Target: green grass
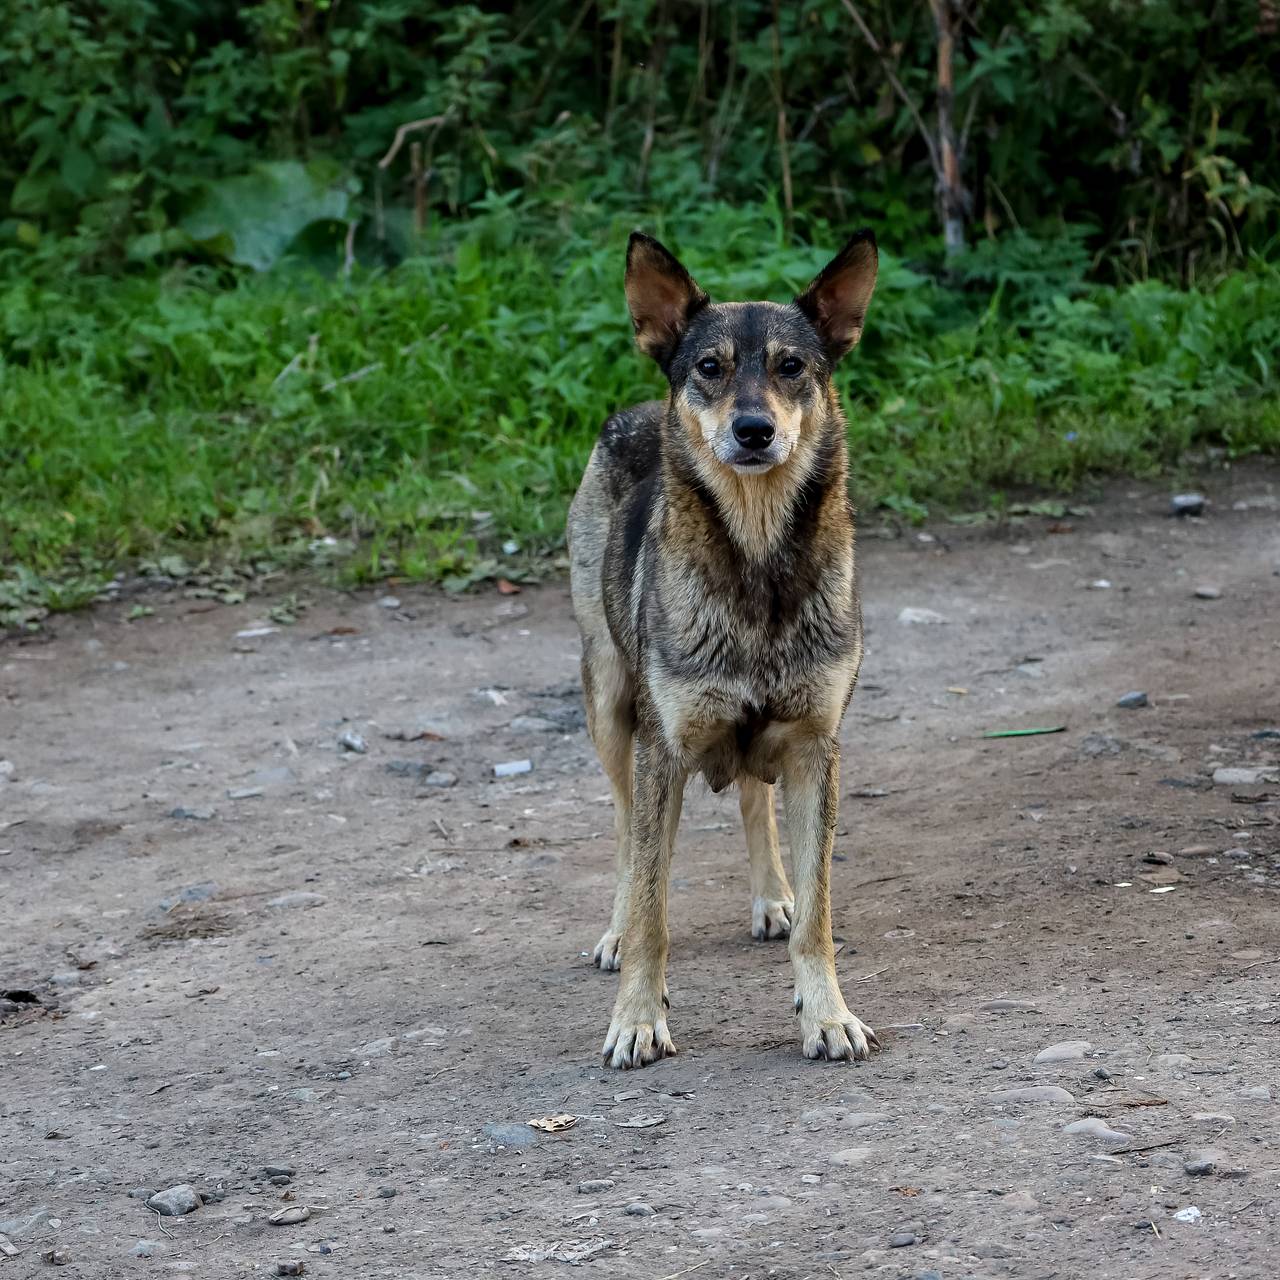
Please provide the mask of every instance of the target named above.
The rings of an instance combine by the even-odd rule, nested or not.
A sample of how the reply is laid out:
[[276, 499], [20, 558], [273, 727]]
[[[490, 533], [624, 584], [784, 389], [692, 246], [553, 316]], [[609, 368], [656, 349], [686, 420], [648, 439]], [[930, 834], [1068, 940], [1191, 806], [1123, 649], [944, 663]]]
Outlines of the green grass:
[[[614, 407], [661, 393], [659, 374], [633, 350], [620, 284], [626, 223], [585, 233], [528, 227], [513, 209], [494, 209], [392, 270], [340, 279], [287, 271], [236, 278], [199, 268], [113, 279], [0, 270], [0, 610], [82, 602], [102, 574], [128, 561], [178, 552], [190, 559], [299, 555], [323, 535], [351, 544], [347, 575], [461, 580], [503, 565], [502, 543], [518, 542], [521, 556], [554, 553], [562, 543], [564, 511], [601, 419]], [[947, 288], [886, 253], [863, 347], [841, 367], [857, 498], [914, 513], [931, 504], [985, 506], [1023, 485], [1065, 493], [1087, 476], [1108, 472], [1152, 473], [1206, 443], [1237, 454], [1280, 449], [1280, 388], [1273, 362], [1280, 347], [1280, 268], [1258, 262], [1207, 291], [1185, 293], [1155, 282], [1117, 288], [1085, 285], [1073, 246], [1009, 241], [998, 256], [975, 254], [960, 284]], [[688, 263], [715, 297], [790, 297], [836, 245], [835, 233], [814, 229], [822, 249], [786, 242], [771, 211], [709, 206], [681, 223]]]

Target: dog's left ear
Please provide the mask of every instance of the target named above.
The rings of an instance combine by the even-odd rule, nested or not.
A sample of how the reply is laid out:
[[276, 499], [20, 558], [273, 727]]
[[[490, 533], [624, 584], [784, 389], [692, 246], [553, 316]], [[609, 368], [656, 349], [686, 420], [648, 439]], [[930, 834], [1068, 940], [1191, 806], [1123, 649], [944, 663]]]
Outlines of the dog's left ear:
[[625, 292], [634, 327], [637, 345], [655, 360], [665, 372], [683, 334], [695, 314], [709, 302], [709, 298], [680, 263], [658, 240], [635, 231], [629, 239], [625, 279]]
[[840, 252], [818, 275], [804, 292], [796, 300], [796, 304], [813, 325], [826, 346], [830, 360], [836, 361], [854, 347], [861, 337], [867, 307], [876, 283], [878, 264], [878, 253], [873, 231], [865, 229], [853, 235]]

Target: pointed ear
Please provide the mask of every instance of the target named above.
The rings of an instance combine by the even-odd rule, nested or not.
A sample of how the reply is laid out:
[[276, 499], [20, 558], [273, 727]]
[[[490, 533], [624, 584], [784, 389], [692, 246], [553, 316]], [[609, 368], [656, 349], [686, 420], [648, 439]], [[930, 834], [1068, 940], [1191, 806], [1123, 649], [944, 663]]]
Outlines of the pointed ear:
[[833, 363], [848, 352], [860, 339], [868, 304], [876, 283], [878, 255], [874, 234], [867, 228], [856, 233], [796, 300], [796, 304], [813, 325], [825, 344]]
[[625, 291], [638, 346], [665, 370], [693, 316], [709, 302], [708, 295], [700, 288], [681, 264], [659, 241], [635, 231], [629, 239], [625, 279]]

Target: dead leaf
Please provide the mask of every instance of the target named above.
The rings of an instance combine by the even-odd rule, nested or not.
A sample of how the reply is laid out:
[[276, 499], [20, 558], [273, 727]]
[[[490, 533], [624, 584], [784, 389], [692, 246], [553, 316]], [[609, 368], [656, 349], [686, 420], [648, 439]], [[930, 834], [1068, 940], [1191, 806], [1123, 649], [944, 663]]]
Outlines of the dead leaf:
[[499, 578], [496, 584], [498, 592], [504, 596], [508, 596], [518, 594], [522, 591], [522, 587], [505, 578]]
[[898, 1186], [890, 1188], [890, 1190], [904, 1197], [910, 1198], [918, 1196], [922, 1190], [918, 1187], [910, 1186]]
[[566, 1113], [557, 1114], [531, 1119], [527, 1121], [528, 1126], [542, 1132], [551, 1133], [563, 1131], [573, 1127], [577, 1124], [577, 1116]]

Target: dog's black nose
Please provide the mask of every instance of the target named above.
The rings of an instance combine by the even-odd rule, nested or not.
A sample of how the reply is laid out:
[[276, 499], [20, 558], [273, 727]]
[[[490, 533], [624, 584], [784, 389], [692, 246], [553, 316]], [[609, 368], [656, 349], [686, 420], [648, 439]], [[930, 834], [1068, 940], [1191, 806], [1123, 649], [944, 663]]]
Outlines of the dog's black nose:
[[756, 449], [763, 449], [771, 444], [775, 435], [774, 425], [769, 418], [758, 415], [740, 415], [734, 419], [732, 427], [734, 438], [743, 448]]

